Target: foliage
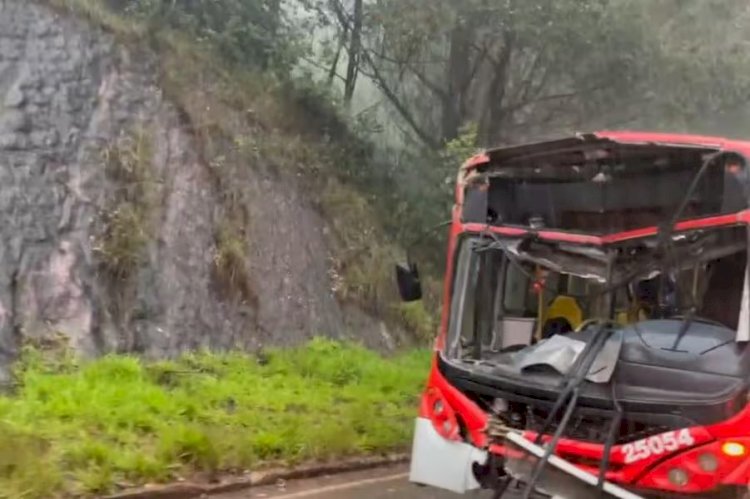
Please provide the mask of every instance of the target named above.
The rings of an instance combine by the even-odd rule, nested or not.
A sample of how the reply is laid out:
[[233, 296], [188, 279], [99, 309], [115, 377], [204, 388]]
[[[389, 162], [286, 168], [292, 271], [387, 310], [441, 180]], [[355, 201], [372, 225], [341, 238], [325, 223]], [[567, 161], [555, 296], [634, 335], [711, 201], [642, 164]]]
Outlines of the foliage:
[[218, 282], [221, 292], [225, 293], [229, 298], [238, 299], [245, 303], [252, 305], [257, 305], [257, 296], [251, 284], [250, 275], [246, 259], [247, 249], [247, 240], [244, 229], [226, 221], [218, 226], [216, 238], [216, 248], [213, 260], [213, 266], [214, 277]]
[[0, 455], [0, 497], [11, 499], [15, 498], [52, 497], [59, 492], [59, 487], [62, 481], [62, 477], [58, 470], [51, 466], [50, 449], [47, 441], [35, 434], [21, 430], [7, 423], [1, 423], [0, 428], [0, 440], [2, 447]]
[[94, 249], [101, 263], [101, 267], [106, 275], [116, 281], [125, 281], [133, 275], [144, 258], [144, 249], [149, 237], [144, 227], [144, 217], [139, 207], [128, 202], [122, 202], [104, 215], [105, 233], [97, 239]]
[[144, 257], [144, 249], [150, 238], [150, 227], [149, 220], [153, 179], [151, 169], [153, 150], [146, 130], [139, 129], [131, 133], [123, 135], [119, 140], [105, 148], [102, 154], [106, 176], [115, 187], [110, 197], [109, 205], [104, 211], [103, 216], [104, 230], [95, 241], [94, 249], [104, 274], [114, 281], [121, 283], [129, 279], [137, 269]]
[[460, 165], [465, 161], [479, 151], [478, 143], [479, 139], [478, 135], [479, 131], [478, 126], [474, 123], [469, 123], [460, 128], [457, 137], [447, 142], [441, 153], [452, 173], [455, 173], [456, 165]]
[[393, 319], [415, 331], [411, 324], [405, 324], [400, 315], [393, 313], [393, 307], [399, 300], [391, 275], [393, 264], [398, 257], [398, 249], [392, 245], [373, 242], [384, 240], [382, 229], [369, 212], [370, 208], [368, 199], [358, 191], [334, 179], [329, 179], [322, 188], [320, 203], [326, 218], [330, 220], [339, 250], [331, 263], [331, 275], [336, 295], [341, 301], [358, 303], [367, 311], [378, 317]]
[[[360, 58], [360, 73], [369, 76], [389, 102], [396, 122], [406, 125], [410, 134], [435, 151], [458, 136], [460, 128], [468, 122], [477, 123], [481, 145], [511, 142], [583, 128], [638, 126], [653, 128], [706, 127], [706, 115], [718, 115], [743, 103], [750, 86], [750, 60], [745, 51], [750, 15], [746, 2], [735, 0], [642, 2], [635, 0], [564, 0], [560, 1], [472, 0], [461, 1], [379, 0], [366, 3], [364, 32]], [[346, 28], [352, 17], [337, 15], [348, 3], [333, 0], [329, 18]]]
[[[381, 137], [371, 133], [364, 137], [382, 141], [372, 160], [357, 163], [358, 172], [346, 172], [348, 181], [371, 193], [385, 229], [405, 245], [428, 227], [449, 216], [456, 168], [479, 146], [514, 143], [599, 128], [639, 128], [746, 136], [747, 132], [746, 96], [750, 90], [750, 60], [746, 48], [750, 31], [750, 10], [742, 0], [669, 0], [657, 3], [632, 0], [531, 0], [435, 0], [372, 0], [365, 2], [362, 32], [356, 55], [347, 46], [357, 15], [355, 2], [340, 0], [303, 0], [309, 9], [317, 14], [318, 35], [324, 38], [318, 58], [322, 80], [346, 93], [347, 77], [339, 72], [342, 50], [350, 61], [356, 56], [361, 100], [386, 102], [387, 114], [379, 116], [390, 133]], [[433, 278], [443, 266], [444, 236], [428, 237], [416, 251]], [[393, 148], [381, 146], [390, 139]]]
[[0, 454], [0, 497], [47, 498], [66, 493], [99, 494], [113, 491], [117, 485], [172, 480], [196, 472], [242, 471], [278, 461], [293, 462], [352, 454], [387, 452], [407, 447], [418, 396], [429, 363], [427, 351], [404, 353], [388, 360], [358, 346], [317, 339], [304, 346], [287, 350], [270, 350], [256, 356], [239, 353], [193, 353], [171, 361], [147, 362], [128, 356], [111, 356], [78, 365], [49, 359], [29, 349], [18, 368], [20, 386], [17, 395], [0, 397], [4, 423], [0, 428], [3, 450]]
[[[750, 7], [743, 0], [689, 0], [684, 2], [669, 0], [646, 9], [643, 4], [638, 6], [646, 12], [641, 15], [660, 28], [655, 32], [662, 52], [649, 68], [647, 98], [642, 110], [647, 112], [648, 120], [640, 120], [637, 124], [642, 127], [654, 123], [662, 128], [666, 125], [682, 130], [744, 138], [748, 136], [746, 97], [750, 83], [750, 54], [747, 50]], [[646, 108], [654, 103], [653, 109]]]
[[420, 301], [416, 302], [399, 304], [398, 308], [404, 322], [409, 329], [416, 331], [418, 338], [427, 344], [434, 339], [437, 333], [437, 322], [434, 316], [430, 315], [425, 306], [424, 302]]
[[293, 33], [288, 28], [281, 6], [281, 0], [200, 0], [169, 2], [158, 0], [106, 0], [106, 4], [113, 10], [160, 30], [168, 29], [194, 37], [195, 42], [215, 49], [220, 57], [230, 63], [263, 69], [286, 70], [294, 63], [298, 47]]

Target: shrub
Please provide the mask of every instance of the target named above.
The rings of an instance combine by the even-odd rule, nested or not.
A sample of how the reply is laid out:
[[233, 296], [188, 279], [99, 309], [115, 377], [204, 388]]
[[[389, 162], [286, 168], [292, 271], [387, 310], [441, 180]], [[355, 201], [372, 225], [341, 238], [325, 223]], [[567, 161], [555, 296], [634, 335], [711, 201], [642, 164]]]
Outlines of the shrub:
[[233, 64], [266, 70], [270, 69], [287, 70], [294, 61], [297, 47], [297, 42], [285, 19], [280, 0], [198, 0], [171, 2], [160, 0], [106, 0], [107, 6], [114, 11], [134, 18], [148, 25], [191, 35], [196, 42], [216, 50], [219, 56]]

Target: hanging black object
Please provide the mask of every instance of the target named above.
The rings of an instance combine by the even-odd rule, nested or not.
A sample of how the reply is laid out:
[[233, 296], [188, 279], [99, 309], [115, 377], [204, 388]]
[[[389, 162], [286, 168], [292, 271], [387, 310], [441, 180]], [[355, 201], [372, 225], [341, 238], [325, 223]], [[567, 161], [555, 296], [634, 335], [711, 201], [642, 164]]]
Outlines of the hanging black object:
[[406, 302], [412, 302], [420, 300], [422, 297], [422, 288], [419, 273], [416, 264], [412, 263], [405, 265], [396, 265], [397, 282], [401, 299]]
[[449, 220], [436, 225], [418, 236], [407, 248], [407, 260], [406, 264], [396, 264], [396, 277], [400, 295], [402, 300], [406, 302], [412, 302], [420, 300], [423, 295], [420, 276], [417, 266], [413, 261], [411, 257], [411, 251], [412, 247], [419, 243], [425, 236], [437, 229], [450, 225], [452, 221]]

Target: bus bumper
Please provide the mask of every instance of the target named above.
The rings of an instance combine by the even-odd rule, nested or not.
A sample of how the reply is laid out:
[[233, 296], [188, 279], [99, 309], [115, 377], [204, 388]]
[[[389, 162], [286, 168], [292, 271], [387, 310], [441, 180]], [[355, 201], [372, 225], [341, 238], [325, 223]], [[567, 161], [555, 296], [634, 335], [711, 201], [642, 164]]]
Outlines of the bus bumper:
[[480, 488], [480, 484], [476, 480], [472, 471], [473, 462], [485, 463], [488, 457], [486, 452], [465, 443], [447, 440], [438, 434], [430, 420], [425, 418], [416, 418], [410, 469], [410, 481], [414, 483], [443, 489], [462, 494], [468, 491]]

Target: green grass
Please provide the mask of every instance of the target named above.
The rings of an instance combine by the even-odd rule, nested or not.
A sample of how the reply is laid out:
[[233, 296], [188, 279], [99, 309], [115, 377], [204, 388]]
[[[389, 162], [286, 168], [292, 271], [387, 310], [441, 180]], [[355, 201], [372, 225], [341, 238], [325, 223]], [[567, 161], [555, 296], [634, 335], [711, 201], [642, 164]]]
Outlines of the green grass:
[[206, 353], [190, 354], [173, 361], [146, 362], [130, 356], [111, 356], [82, 364], [67, 356], [51, 361], [36, 351], [28, 351], [18, 368], [19, 386], [17, 393], [0, 398], [0, 497], [27, 498], [101, 494], [128, 485], [167, 481], [198, 472], [212, 473], [242, 471], [281, 462], [287, 463], [398, 450], [408, 447], [419, 394], [429, 366], [429, 353], [420, 350], [387, 359], [358, 346], [317, 339], [303, 347], [286, 350], [270, 350], [254, 357], [243, 353], [214, 354]]

